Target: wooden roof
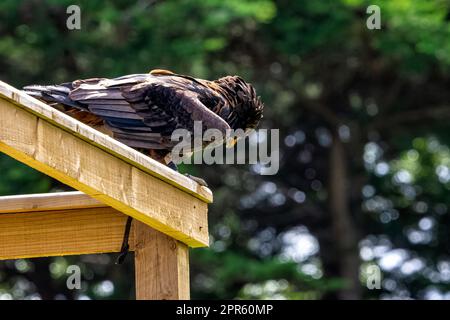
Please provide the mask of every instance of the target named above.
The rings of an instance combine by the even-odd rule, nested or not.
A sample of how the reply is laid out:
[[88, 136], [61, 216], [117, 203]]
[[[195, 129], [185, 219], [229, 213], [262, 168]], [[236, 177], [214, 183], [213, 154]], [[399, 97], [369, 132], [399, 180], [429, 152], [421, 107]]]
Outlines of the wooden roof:
[[[102, 203], [136, 219], [192, 247], [208, 246], [207, 204], [212, 202], [212, 194], [209, 189], [140, 153], [18, 90], [0, 81], [0, 151], [86, 194]], [[11, 198], [3, 198], [3, 206], [0, 198], [0, 213], [9, 211], [4, 204], [11, 203]], [[89, 200], [82, 198], [82, 205], [89, 205]]]

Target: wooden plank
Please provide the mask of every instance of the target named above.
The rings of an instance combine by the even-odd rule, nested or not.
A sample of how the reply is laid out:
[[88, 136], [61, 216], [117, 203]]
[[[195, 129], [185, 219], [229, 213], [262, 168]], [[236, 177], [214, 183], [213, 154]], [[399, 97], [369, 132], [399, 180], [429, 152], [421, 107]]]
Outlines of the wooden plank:
[[144, 171], [208, 203], [212, 203], [212, 193], [208, 188], [201, 186], [191, 179], [170, 169], [154, 160], [98, 131], [57, 110], [13, 87], [1, 81], [0, 82], [0, 96], [12, 102], [21, 108], [82, 139], [90, 143]]
[[134, 226], [135, 252], [135, 268], [136, 300], [184, 300], [190, 298], [189, 279], [189, 250], [186, 245], [159, 232], [150, 228], [142, 223], [136, 222]]
[[[207, 211], [207, 203], [199, 197], [195, 197], [156, 177], [152, 174], [137, 167], [112, 153], [106, 151], [74, 134], [65, 130], [46, 120], [10, 102], [0, 98], [0, 151], [96, 199], [192, 247], [208, 246]], [[12, 97], [21, 102], [22, 96], [18, 97]], [[94, 130], [89, 134], [101, 135]], [[45, 108], [44, 112], [51, 112]]]
[[75, 191], [73, 192], [62, 192], [54, 193], [34, 194], [22, 195], [6, 196], [0, 197], [0, 213], [12, 213], [40, 211], [65, 210], [104, 207], [108, 207], [107, 205], [79, 191]]
[[[24, 213], [0, 213], [0, 260], [11, 259], [71, 255], [119, 252], [121, 247], [126, 223], [127, 216], [109, 207], [91, 208], [72, 210], [40, 211]], [[132, 251], [134, 249], [134, 234], [132, 229], [129, 242]]]

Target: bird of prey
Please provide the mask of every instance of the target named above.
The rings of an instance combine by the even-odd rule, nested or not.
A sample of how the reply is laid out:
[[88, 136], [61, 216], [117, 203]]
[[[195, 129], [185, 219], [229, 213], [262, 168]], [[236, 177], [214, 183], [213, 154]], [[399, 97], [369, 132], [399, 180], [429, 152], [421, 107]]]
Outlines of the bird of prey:
[[[84, 79], [58, 85], [39, 86], [35, 85], [23, 87], [25, 92], [70, 115], [82, 122], [95, 128], [167, 165], [176, 170], [170, 156], [173, 149], [178, 142], [171, 139], [172, 133], [177, 129], [184, 129], [191, 133], [191, 137], [194, 138], [194, 125], [197, 120], [201, 122], [203, 131], [216, 128], [225, 137], [229, 129], [249, 131], [257, 126], [262, 117], [263, 105], [252, 86], [237, 76], [228, 76], [212, 81], [194, 78], [190, 76], [178, 74], [165, 70], [157, 69], [147, 74], [132, 74], [113, 79], [101, 78]], [[128, 240], [132, 220], [131, 215], [127, 220], [121, 252], [116, 263], [121, 264], [124, 260], [129, 249]], [[203, 179], [189, 176], [200, 184], [206, 185]], [[201, 147], [205, 147], [207, 143], [204, 142]], [[235, 137], [231, 145], [237, 141]]]
[[[156, 69], [147, 74], [134, 74], [112, 79], [102, 78], [94, 78], [47, 86], [34, 85], [24, 87], [25, 92], [57, 108], [82, 122], [110, 135], [123, 143], [144, 153], [176, 170], [176, 166], [170, 161], [170, 153], [178, 142], [170, 140], [172, 132], [177, 129], [185, 129], [193, 133], [194, 121], [201, 121], [203, 131], [214, 128], [225, 134], [228, 129], [242, 129], [247, 132], [255, 128], [262, 117], [263, 105], [253, 86], [237, 76], [228, 76], [212, 81], [205, 80], [160, 69]], [[226, 144], [232, 145], [236, 142], [234, 138]]]

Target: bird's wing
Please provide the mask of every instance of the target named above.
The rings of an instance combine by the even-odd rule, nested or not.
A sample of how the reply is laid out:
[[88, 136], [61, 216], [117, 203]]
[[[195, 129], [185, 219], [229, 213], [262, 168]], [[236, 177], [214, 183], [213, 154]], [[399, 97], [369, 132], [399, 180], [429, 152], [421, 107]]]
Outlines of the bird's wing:
[[215, 128], [225, 134], [229, 126], [223, 119], [210, 110], [199, 100], [197, 93], [174, 85], [147, 74], [137, 74], [114, 79], [103, 79], [96, 81], [74, 83], [74, 89], [69, 94], [70, 99], [86, 107], [90, 112], [103, 119], [113, 133], [115, 138], [132, 147], [148, 149], [172, 149], [177, 142], [170, 139], [172, 132], [176, 129], [186, 129], [193, 133], [194, 121], [201, 121], [203, 129]]
[[[194, 123], [197, 121], [201, 123], [203, 132], [209, 129], [218, 129], [224, 138], [230, 128], [227, 122], [218, 115], [209, 109], [200, 99], [201, 89], [190, 90], [182, 86], [173, 85], [169, 82], [156, 82], [148, 81], [131, 87], [122, 87], [122, 94], [139, 116], [143, 118], [144, 124], [164, 134], [170, 135], [175, 129], [184, 129], [192, 134], [194, 131]], [[202, 100], [204, 101], [208, 94], [202, 94]], [[209, 90], [205, 87], [204, 90]]]

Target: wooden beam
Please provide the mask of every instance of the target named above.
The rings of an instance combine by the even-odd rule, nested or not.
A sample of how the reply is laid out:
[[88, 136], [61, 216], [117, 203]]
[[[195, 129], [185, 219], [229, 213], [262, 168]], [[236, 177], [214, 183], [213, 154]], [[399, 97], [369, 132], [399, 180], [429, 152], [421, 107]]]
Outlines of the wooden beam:
[[[0, 260], [41, 257], [119, 252], [121, 248], [127, 217], [120, 212], [80, 192], [67, 192], [61, 193], [13, 196], [0, 197]], [[149, 227], [144, 223], [134, 220], [132, 226], [129, 239], [130, 251], [135, 251], [136, 298], [140, 300], [153, 299], [189, 299], [190, 295], [189, 280], [189, 249], [187, 245]]]
[[157, 231], [152, 229], [140, 222], [136, 222], [134, 226], [135, 252], [135, 268], [136, 300], [185, 300], [190, 298], [189, 279], [189, 248], [184, 244]]
[[[54, 256], [89, 254], [116, 252], [120, 251], [124, 233], [127, 216], [109, 207], [102, 207], [98, 208], [88, 208], [69, 210], [40, 211], [21, 213], [0, 213], [0, 260]], [[134, 235], [131, 231], [130, 242], [131, 250], [134, 250]]]
[[209, 189], [200, 186], [193, 181], [163, 166], [155, 161], [25, 94], [5, 84], [0, 82], [0, 151], [116, 209], [192, 247], [208, 246], [207, 205], [212, 199]]
[[22, 109], [37, 116], [62, 129], [96, 146], [109, 153], [113, 154], [119, 158], [148, 173], [202, 200], [207, 203], [211, 203], [213, 199], [211, 191], [207, 188], [198, 184], [193, 180], [183, 175], [176, 172], [156, 161], [104, 134], [55, 109], [15, 88], [1, 81], [0, 82], [0, 99], [5, 99], [15, 104]]

